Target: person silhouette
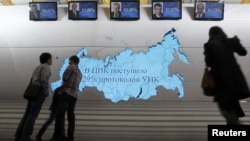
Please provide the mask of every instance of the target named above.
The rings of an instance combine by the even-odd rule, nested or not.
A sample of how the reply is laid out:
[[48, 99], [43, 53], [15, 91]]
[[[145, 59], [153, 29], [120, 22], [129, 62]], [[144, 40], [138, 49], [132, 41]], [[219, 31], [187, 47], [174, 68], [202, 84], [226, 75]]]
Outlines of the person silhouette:
[[15, 135], [15, 141], [32, 141], [31, 137], [32, 135], [35, 123], [36, 120], [39, 114], [43, 104], [46, 98], [49, 94], [49, 79], [51, 75], [50, 65], [52, 65], [52, 55], [49, 53], [45, 52], [40, 55], [40, 65], [37, 66], [34, 70], [32, 75], [31, 84], [33, 85], [37, 85], [42, 86], [43, 89], [42, 90], [39, 95], [37, 100], [33, 101], [28, 99], [26, 109], [20, 122], [18, 125]]
[[111, 13], [111, 18], [120, 18], [121, 16], [120, 5], [121, 4], [116, 2], [114, 3], [113, 4], [113, 8], [112, 6], [113, 10]]
[[30, 15], [30, 19], [39, 19], [40, 17], [40, 10], [38, 10], [38, 5], [36, 4], [32, 4], [31, 6]]
[[154, 5], [154, 10], [153, 19], [161, 18], [163, 14], [162, 13], [162, 4], [161, 3], [157, 3], [155, 4]]
[[79, 18], [79, 11], [77, 9], [78, 6], [77, 3], [72, 3], [71, 8], [71, 10], [69, 12], [69, 18], [71, 19], [75, 19]]
[[234, 53], [236, 53], [241, 56], [245, 56], [247, 54], [247, 50], [242, 46], [238, 37], [235, 36], [229, 39], [222, 29], [218, 26], [214, 26], [209, 29], [209, 37], [208, 42], [204, 43], [204, 47], [205, 65], [211, 69], [211, 73], [214, 79], [215, 83], [215, 87], [213, 91], [212, 90], [214, 97], [214, 101], [217, 102], [220, 111], [222, 115], [226, 120], [227, 125], [236, 125], [240, 124], [239, 118], [246, 116], [240, 104], [239, 100], [249, 98], [250, 96], [248, 85], [238, 63], [237, 62]]
[[205, 18], [205, 10], [204, 12], [205, 8], [205, 4], [201, 2], [198, 2], [196, 5], [196, 9], [195, 18]]
[[49, 110], [51, 111], [49, 117], [46, 121], [42, 126], [38, 132], [36, 136], [36, 140], [38, 141], [42, 141], [42, 137], [46, 130], [51, 124], [55, 119], [56, 117], [56, 113], [58, 104], [58, 100], [60, 95], [59, 96], [61, 89], [61, 87], [59, 87], [55, 89], [54, 92], [51, 104]]

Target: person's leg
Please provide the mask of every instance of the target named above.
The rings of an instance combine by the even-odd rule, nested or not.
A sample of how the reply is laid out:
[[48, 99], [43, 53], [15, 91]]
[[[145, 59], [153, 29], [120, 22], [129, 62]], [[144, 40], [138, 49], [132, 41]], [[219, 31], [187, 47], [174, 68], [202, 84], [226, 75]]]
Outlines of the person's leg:
[[27, 120], [24, 126], [22, 134], [22, 140], [31, 140], [31, 135], [32, 135], [35, 122], [35, 121], [39, 114], [45, 99], [45, 96], [42, 94], [40, 94], [37, 101], [33, 101], [31, 102], [31, 106], [29, 114], [27, 118]]
[[227, 125], [238, 125], [239, 123], [239, 119], [237, 114], [237, 110], [236, 112], [234, 105], [235, 107], [236, 101], [226, 101], [224, 102], [220, 102], [218, 103], [220, 111], [223, 116], [226, 120]]
[[245, 115], [245, 114], [241, 106], [239, 101], [235, 101], [235, 103], [234, 107], [238, 117], [244, 117]]
[[69, 104], [67, 97], [67, 96], [68, 95], [63, 93], [60, 97], [58, 103], [58, 108], [56, 114], [55, 127], [54, 132], [53, 139], [58, 140], [64, 140], [66, 138], [65, 131], [65, 115], [67, 108]]
[[76, 99], [71, 96], [69, 96], [70, 103], [67, 111], [68, 125], [68, 133], [67, 131], [68, 137], [68, 141], [73, 141], [74, 139], [75, 123], [75, 115], [74, 111], [75, 109]]
[[31, 102], [29, 101], [27, 101], [27, 104], [25, 112], [19, 124], [15, 134], [15, 141], [20, 141], [22, 136], [22, 132], [25, 124], [27, 120], [28, 115], [29, 115], [31, 104]]
[[55, 111], [51, 111], [49, 118], [48, 118], [41, 128], [36, 136], [36, 140], [41, 141], [41, 139], [45, 131], [54, 120], [56, 116], [56, 112]]

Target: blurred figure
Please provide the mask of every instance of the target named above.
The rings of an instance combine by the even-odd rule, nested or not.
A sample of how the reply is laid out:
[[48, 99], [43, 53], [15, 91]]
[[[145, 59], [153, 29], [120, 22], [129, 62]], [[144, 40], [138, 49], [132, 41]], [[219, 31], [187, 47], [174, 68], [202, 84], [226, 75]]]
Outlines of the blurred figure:
[[42, 53], [40, 56], [40, 62], [41, 64], [37, 66], [33, 72], [32, 77], [31, 84], [35, 85], [39, 85], [43, 87], [43, 89], [40, 94], [37, 100], [35, 101], [28, 100], [27, 102], [27, 106], [24, 114], [18, 126], [17, 130], [15, 134], [15, 141], [33, 141], [31, 138], [31, 136], [33, 132], [35, 121], [37, 118], [39, 114], [46, 97], [48, 97], [49, 93], [49, 79], [51, 75], [50, 65], [52, 65], [52, 55], [49, 53]]
[[[75, 105], [77, 100], [79, 85], [82, 78], [82, 75], [80, 70], [78, 67], [78, 65], [80, 61], [78, 57], [76, 56], [71, 56], [69, 59], [69, 65], [63, 74], [62, 81], [63, 79], [63, 81], [60, 92], [59, 93], [58, 108], [56, 114], [56, 118], [54, 132], [52, 139], [49, 141], [74, 141], [75, 121], [75, 112], [74, 114], [75, 109]], [[65, 114], [67, 111], [68, 128], [67, 132], [67, 136], [66, 138], [65, 131]]]
[[30, 19], [39, 19], [40, 17], [40, 12], [38, 8], [38, 5], [36, 4], [32, 4], [34, 5], [31, 5], [30, 15]]
[[120, 4], [121, 3], [114, 3], [112, 7], [113, 9], [113, 11], [111, 13], [111, 18], [117, 18], [121, 17]]
[[77, 3], [73, 3], [71, 6], [71, 10], [69, 12], [69, 18], [71, 19], [75, 19], [79, 17], [79, 11], [77, 9], [78, 6]]
[[55, 120], [57, 108], [58, 106], [59, 92], [61, 89], [61, 87], [59, 87], [55, 89], [52, 100], [49, 110], [51, 111], [49, 117], [43, 125], [36, 136], [36, 141], [42, 141], [42, 137], [46, 130], [53, 121]]
[[201, 2], [198, 2], [196, 5], [196, 10], [195, 17], [198, 18], [205, 18], [205, 4]]
[[154, 10], [153, 19], [161, 18], [163, 14], [162, 13], [162, 4], [161, 3], [157, 3], [155, 4], [154, 5]]
[[209, 38], [208, 42], [204, 44], [204, 50], [205, 62], [206, 66], [211, 68], [211, 72], [214, 78], [215, 82], [215, 87], [213, 91], [214, 95], [214, 101], [218, 103], [218, 106], [221, 113], [226, 120], [227, 125], [236, 125], [240, 124], [239, 117], [244, 117], [245, 114], [238, 100], [244, 99], [250, 97], [250, 93], [249, 90], [248, 85], [237, 61], [234, 55], [236, 53], [241, 56], [245, 56], [247, 54], [247, 50], [243, 47], [239, 40], [237, 36], [235, 36], [232, 38], [228, 38], [227, 36], [221, 28], [217, 26], [214, 26], [209, 29]]

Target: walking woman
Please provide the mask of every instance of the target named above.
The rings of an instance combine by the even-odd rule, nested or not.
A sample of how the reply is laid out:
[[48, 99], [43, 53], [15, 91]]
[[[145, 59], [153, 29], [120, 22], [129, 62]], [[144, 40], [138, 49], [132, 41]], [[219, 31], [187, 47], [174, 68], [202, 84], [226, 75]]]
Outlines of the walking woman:
[[214, 101], [217, 102], [219, 110], [226, 121], [227, 125], [236, 125], [240, 124], [239, 117], [244, 117], [245, 114], [240, 104], [239, 100], [244, 99], [250, 97], [250, 94], [247, 82], [235, 57], [236, 52], [239, 56], [243, 56], [247, 55], [247, 51], [242, 45], [237, 35], [229, 39], [222, 29], [218, 26], [212, 26], [209, 31], [209, 38], [208, 42], [204, 44], [204, 50], [205, 62], [206, 66], [210, 68], [213, 76], [215, 80], [215, 87], [213, 92], [214, 94]]

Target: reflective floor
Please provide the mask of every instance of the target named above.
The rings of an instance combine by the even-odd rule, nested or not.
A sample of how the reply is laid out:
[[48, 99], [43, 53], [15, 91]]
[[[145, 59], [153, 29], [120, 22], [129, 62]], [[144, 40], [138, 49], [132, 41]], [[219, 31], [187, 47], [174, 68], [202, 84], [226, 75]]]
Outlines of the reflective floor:
[[[207, 141], [207, 125], [216, 125], [225, 124], [224, 120], [219, 113], [215, 103], [209, 102], [135, 102], [115, 104], [95, 101], [82, 101], [78, 100], [76, 108], [76, 120], [75, 141], [152, 141]], [[0, 141], [13, 141], [16, 128], [24, 111], [26, 103], [23, 101], [2, 101], [0, 104]], [[36, 122], [32, 138], [34, 138], [38, 130], [48, 117], [50, 112], [48, 109], [51, 101], [46, 101]], [[241, 119], [243, 124], [250, 124], [250, 108], [249, 103], [246, 102], [241, 104], [247, 116]], [[44, 141], [49, 140], [52, 136], [54, 125], [53, 123], [46, 132], [43, 138]]]

